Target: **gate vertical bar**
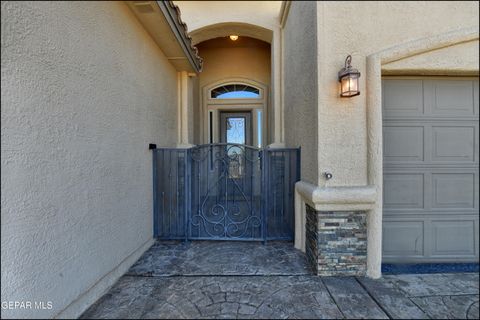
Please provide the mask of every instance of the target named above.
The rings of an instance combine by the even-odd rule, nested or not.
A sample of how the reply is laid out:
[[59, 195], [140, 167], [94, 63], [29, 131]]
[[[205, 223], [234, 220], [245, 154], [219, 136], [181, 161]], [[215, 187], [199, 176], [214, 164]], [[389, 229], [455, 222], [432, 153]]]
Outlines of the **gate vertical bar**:
[[187, 149], [185, 152], [185, 199], [184, 220], [185, 218], [184, 226], [184, 230], [185, 242], [188, 242], [189, 238], [190, 213], [191, 209], [191, 172], [191, 166], [190, 162], [191, 154], [191, 149]]
[[269, 203], [268, 198], [269, 181], [268, 164], [269, 160], [268, 149], [264, 149], [262, 152], [262, 183], [261, 181], [263, 198], [262, 205], [262, 220], [263, 218], [262, 225], [263, 239], [264, 239], [263, 243], [266, 244], [267, 238], [267, 225], [268, 203]]
[[157, 183], [158, 179], [157, 178], [157, 149], [152, 149], [152, 165], [153, 187], [153, 218], [154, 216], [153, 223], [153, 231], [154, 237], [158, 237], [158, 211], [157, 190]]
[[296, 160], [297, 167], [295, 168], [297, 169], [296, 172], [295, 182], [299, 181], [301, 178], [301, 147], [299, 147], [296, 151], [296, 155], [297, 155], [295, 160]]

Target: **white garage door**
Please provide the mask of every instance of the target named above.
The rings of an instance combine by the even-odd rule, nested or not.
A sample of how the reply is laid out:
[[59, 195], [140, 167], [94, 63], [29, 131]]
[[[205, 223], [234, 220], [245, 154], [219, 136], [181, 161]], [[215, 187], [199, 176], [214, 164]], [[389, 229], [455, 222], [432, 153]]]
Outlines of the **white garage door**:
[[390, 78], [384, 78], [382, 84], [384, 169], [383, 262], [478, 262], [479, 250], [479, 101], [478, 78]]

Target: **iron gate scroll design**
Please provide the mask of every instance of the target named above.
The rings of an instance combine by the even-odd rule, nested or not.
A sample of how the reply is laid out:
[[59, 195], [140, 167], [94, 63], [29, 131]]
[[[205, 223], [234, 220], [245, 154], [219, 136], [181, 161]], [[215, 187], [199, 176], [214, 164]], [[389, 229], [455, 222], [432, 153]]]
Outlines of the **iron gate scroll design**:
[[191, 208], [190, 230], [189, 239], [263, 239], [261, 207], [261, 152], [257, 149], [241, 145], [227, 144], [217, 144], [191, 148], [192, 171]]
[[250, 240], [293, 239], [294, 207], [294, 183], [300, 179], [299, 164], [300, 149], [259, 149], [245, 145], [220, 143], [196, 146], [189, 149], [153, 149], [154, 223], [154, 233], [157, 238], [165, 239], [206, 240]]

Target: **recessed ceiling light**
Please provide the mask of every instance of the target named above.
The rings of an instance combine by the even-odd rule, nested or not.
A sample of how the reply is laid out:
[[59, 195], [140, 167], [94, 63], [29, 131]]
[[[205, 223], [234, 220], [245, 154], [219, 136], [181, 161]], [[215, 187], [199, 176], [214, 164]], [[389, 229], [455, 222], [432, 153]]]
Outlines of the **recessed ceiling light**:
[[230, 35], [229, 37], [232, 41], [236, 41], [237, 40], [239, 36], [237, 35]]

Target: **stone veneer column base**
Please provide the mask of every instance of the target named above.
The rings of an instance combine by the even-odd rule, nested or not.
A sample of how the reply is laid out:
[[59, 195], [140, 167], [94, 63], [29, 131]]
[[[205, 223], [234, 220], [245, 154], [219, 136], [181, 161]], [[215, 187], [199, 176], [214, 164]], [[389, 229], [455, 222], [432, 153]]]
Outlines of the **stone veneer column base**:
[[367, 241], [366, 212], [362, 211], [318, 211], [306, 204], [306, 252], [308, 260], [316, 274], [322, 276], [355, 276], [359, 275], [364, 276], [366, 273], [367, 251]]

